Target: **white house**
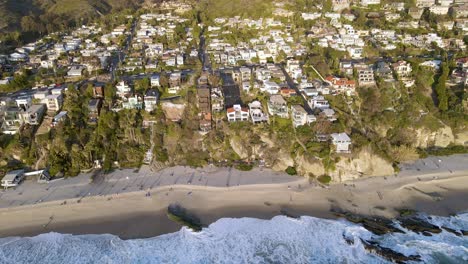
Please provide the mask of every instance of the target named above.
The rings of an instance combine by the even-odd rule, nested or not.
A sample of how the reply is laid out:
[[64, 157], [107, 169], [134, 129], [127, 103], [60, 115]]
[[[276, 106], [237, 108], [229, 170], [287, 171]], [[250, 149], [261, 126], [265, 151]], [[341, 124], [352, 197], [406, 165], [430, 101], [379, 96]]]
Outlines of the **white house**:
[[351, 151], [350, 149], [351, 141], [350, 137], [345, 133], [333, 133], [332, 135], [331, 133], [332, 143], [335, 146], [337, 154], [338, 153], [350, 153]]
[[35, 104], [30, 107], [24, 111], [21, 111], [20, 114], [21, 117], [24, 122], [30, 125], [40, 125], [40, 121], [42, 121], [42, 117], [45, 111], [45, 105], [43, 104]]
[[399, 61], [393, 64], [392, 65], [393, 69], [400, 78], [402, 77], [406, 77], [410, 76], [412, 72], [412, 69], [411, 64], [405, 61]]
[[263, 113], [261, 103], [258, 101], [254, 101], [249, 104], [249, 110], [252, 122], [255, 124], [256, 123], [268, 122], [268, 117], [267, 115]]
[[26, 61], [28, 59], [28, 55], [24, 53], [20, 53], [17, 52], [10, 54], [10, 58], [8, 58], [12, 61]]
[[374, 5], [378, 5], [380, 4], [380, 0], [361, 0], [360, 3], [363, 6]]
[[156, 89], [149, 89], [146, 93], [144, 99], [144, 103], [145, 111], [150, 112], [156, 109], [157, 104], [159, 96], [159, 91]]
[[308, 101], [309, 106], [313, 109], [316, 108], [321, 110], [330, 108], [329, 102], [322, 96], [315, 96], [311, 98]]
[[55, 61], [53, 60], [41, 60], [40, 67], [42, 68], [51, 69], [49, 68], [54, 68], [56, 65]]
[[436, 6], [432, 6], [429, 8], [430, 12], [431, 12], [437, 15], [444, 15], [448, 14], [449, 8], [449, 6], [445, 6], [435, 5]]
[[47, 107], [47, 111], [50, 112], [55, 112], [59, 111], [62, 106], [63, 102], [63, 95], [61, 94], [49, 94], [43, 101], [43, 103], [45, 103]]
[[84, 69], [84, 67], [80, 65], [75, 65], [77, 66], [72, 66], [68, 72], [67, 73], [68, 76], [73, 77], [81, 77]]
[[280, 86], [276, 83], [272, 81], [266, 81], [263, 83], [263, 87], [261, 89], [262, 92], [266, 92], [270, 94], [277, 94], [279, 92], [280, 88]]
[[251, 86], [250, 82], [242, 82], [242, 88], [244, 92], [249, 92], [251, 90]]
[[237, 104], [227, 109], [227, 117], [229, 122], [246, 121], [248, 121], [249, 117], [249, 112], [248, 108], [242, 107], [240, 107], [242, 106]]
[[347, 50], [350, 56], [353, 58], [357, 59], [362, 57], [363, 49], [364, 48], [356, 47], [348, 47]]
[[283, 118], [288, 118], [289, 116], [287, 103], [281, 95], [272, 95], [269, 100], [268, 103], [268, 111], [270, 115], [277, 115]]
[[120, 81], [116, 86], [117, 91], [117, 95], [121, 97], [123, 97], [125, 95], [130, 93], [131, 91], [131, 87], [128, 85], [127, 85], [125, 81]]
[[432, 68], [435, 70], [439, 70], [441, 65], [441, 60], [429, 60], [431, 61], [426, 61], [420, 64], [420, 66], [422, 66]]
[[291, 113], [293, 124], [294, 127], [298, 127], [304, 125], [308, 123], [308, 115], [304, 108], [302, 106], [298, 105], [292, 105], [291, 108]]

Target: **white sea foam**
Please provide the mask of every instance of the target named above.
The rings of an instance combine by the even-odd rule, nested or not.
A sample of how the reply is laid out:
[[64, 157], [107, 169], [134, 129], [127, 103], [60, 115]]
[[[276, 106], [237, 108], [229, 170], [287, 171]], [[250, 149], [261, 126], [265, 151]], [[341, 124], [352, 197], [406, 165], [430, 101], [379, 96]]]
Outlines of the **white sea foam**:
[[[445, 231], [429, 237], [411, 232], [389, 234], [382, 236], [374, 235], [359, 225], [342, 220], [328, 220], [311, 217], [303, 217], [296, 219], [279, 216], [269, 220], [262, 220], [250, 218], [234, 219], [220, 219], [199, 233], [183, 228], [178, 232], [148, 239], [122, 240], [112, 235], [81, 235], [77, 236], [54, 233], [43, 234], [32, 238], [8, 238], [0, 239], [0, 263], [177, 263], [383, 263], [388, 263], [388, 261], [367, 251], [360, 239], [377, 241], [381, 246], [390, 248], [405, 255], [420, 255], [423, 261], [429, 263], [468, 263], [468, 238]], [[468, 225], [468, 213], [451, 218], [433, 217], [427, 221], [439, 226], [445, 226], [458, 230], [465, 230]], [[349, 245], [347, 241], [354, 241]]]

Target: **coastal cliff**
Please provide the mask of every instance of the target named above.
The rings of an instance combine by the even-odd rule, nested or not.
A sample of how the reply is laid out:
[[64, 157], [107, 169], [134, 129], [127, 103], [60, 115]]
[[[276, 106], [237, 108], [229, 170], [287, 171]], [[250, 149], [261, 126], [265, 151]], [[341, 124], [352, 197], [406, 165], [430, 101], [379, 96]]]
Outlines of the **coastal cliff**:
[[395, 166], [402, 162], [410, 162], [418, 159], [425, 150], [433, 148], [444, 149], [467, 141], [467, 133], [462, 131], [457, 134], [448, 126], [442, 124], [435, 129], [424, 126], [407, 128], [407, 134], [411, 139], [411, 143], [397, 144], [382, 140], [377, 143], [366, 141], [359, 138], [353, 138], [351, 153], [337, 153], [330, 141], [318, 143], [308, 127], [293, 130], [270, 128], [266, 125], [260, 125], [252, 126], [248, 123], [224, 124], [217, 131], [213, 131], [203, 136], [193, 133], [188, 133], [184, 127], [173, 123], [168, 125], [161, 149], [167, 152], [167, 161], [154, 161], [154, 169], [160, 169], [166, 167], [181, 165], [200, 167], [207, 165], [209, 161], [220, 166], [233, 166], [239, 168], [248, 169], [261, 163], [275, 171], [282, 172], [289, 170], [291, 173], [307, 177], [320, 177], [325, 175], [330, 176], [332, 182], [342, 182], [370, 176], [386, 176], [395, 174]]
[[414, 130], [415, 135], [414, 138], [415, 141], [414, 145], [419, 148], [438, 147], [446, 147], [451, 144], [455, 142], [455, 138], [451, 128], [448, 126], [444, 125], [437, 130], [433, 131], [427, 128], [422, 128]]

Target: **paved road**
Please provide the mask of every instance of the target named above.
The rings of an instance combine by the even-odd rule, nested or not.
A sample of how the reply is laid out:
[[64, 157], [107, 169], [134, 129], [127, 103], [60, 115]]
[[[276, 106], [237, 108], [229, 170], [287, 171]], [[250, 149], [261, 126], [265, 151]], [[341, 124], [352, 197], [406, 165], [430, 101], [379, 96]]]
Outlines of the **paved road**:
[[303, 100], [303, 106], [307, 113], [311, 114], [313, 111], [309, 105], [306, 99], [301, 92], [296, 84], [291, 77], [284, 68], [284, 66], [282, 65], [278, 65], [282, 70], [286, 78], [286, 81], [289, 87], [290, 87], [296, 91], [297, 96], [301, 96], [301, 97]]
[[124, 61], [129, 50], [130, 44], [132, 43], [133, 37], [135, 33], [137, 22], [137, 20], [135, 20], [131, 27], [131, 29], [130, 33], [127, 37], [126, 44], [125, 42], [125, 47], [121, 50], [117, 51], [111, 59], [111, 61], [109, 69], [111, 74], [111, 78], [110, 82], [114, 81], [116, 76], [116, 72], [118, 69], [120, 62]]

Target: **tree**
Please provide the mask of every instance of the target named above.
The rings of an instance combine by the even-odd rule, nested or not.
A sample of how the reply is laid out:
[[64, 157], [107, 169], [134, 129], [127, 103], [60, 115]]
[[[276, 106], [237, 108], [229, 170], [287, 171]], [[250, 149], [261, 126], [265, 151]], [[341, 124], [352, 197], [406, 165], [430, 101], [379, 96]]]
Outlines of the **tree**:
[[32, 16], [25, 16], [21, 18], [21, 23], [20, 21], [21, 27], [21, 29], [26, 32], [33, 32], [37, 30], [37, 26], [36, 21]]
[[280, 50], [276, 59], [276, 62], [284, 62], [287, 58], [287, 54], [282, 50]]
[[150, 87], [150, 82], [149, 78], [146, 77], [140, 80], [135, 81], [135, 92], [140, 94], [144, 94]]
[[294, 168], [296, 167], [292, 167], [290, 166], [284, 171], [289, 175], [296, 175], [297, 173], [296, 169]]
[[333, 5], [332, 0], [326, 0], [324, 1], [323, 2], [323, 8], [322, 10], [325, 14], [325, 12], [329, 12], [333, 11], [332, 9]]
[[104, 92], [105, 100], [111, 103], [114, 98], [115, 98], [116, 94], [116, 90], [114, 86], [110, 83], [106, 83], [104, 87]]
[[160, 80], [159, 80], [161, 87], [165, 88], [169, 87], [169, 80], [166, 74], [165, 73], [161, 73], [160, 76]]
[[319, 115], [314, 125], [314, 130], [319, 134], [325, 134], [329, 133], [330, 127], [331, 127], [331, 123], [325, 115]]
[[85, 117], [83, 103], [84, 105], [84, 98], [74, 86], [70, 85], [67, 90], [65, 94], [65, 98], [63, 106], [63, 109], [68, 112], [67, 115], [71, 121], [72, 128], [83, 128], [86, 122]]
[[442, 111], [447, 111], [448, 109], [448, 98], [446, 86], [446, 82], [449, 74], [449, 70], [448, 66], [445, 61], [442, 65], [442, 72], [438, 79], [435, 89], [438, 101], [438, 108]]

